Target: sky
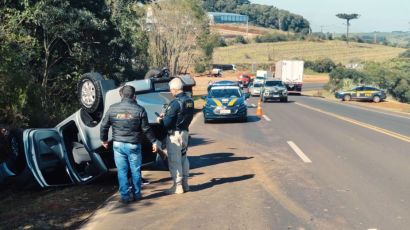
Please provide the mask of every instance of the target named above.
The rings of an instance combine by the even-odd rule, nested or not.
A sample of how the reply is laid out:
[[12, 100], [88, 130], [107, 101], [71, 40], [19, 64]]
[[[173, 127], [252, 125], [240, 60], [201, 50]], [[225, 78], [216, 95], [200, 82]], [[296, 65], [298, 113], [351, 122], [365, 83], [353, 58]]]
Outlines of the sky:
[[354, 33], [365, 32], [380, 32], [403, 31], [410, 31], [410, 0], [326, 0], [250, 0], [251, 3], [268, 5], [272, 5], [280, 9], [286, 10], [302, 16], [309, 21], [313, 32], [319, 32], [342, 33], [346, 31], [346, 20], [337, 18], [335, 15], [339, 13], [348, 13], [346, 14], [356, 13], [360, 15], [359, 19], [350, 20], [350, 31]]

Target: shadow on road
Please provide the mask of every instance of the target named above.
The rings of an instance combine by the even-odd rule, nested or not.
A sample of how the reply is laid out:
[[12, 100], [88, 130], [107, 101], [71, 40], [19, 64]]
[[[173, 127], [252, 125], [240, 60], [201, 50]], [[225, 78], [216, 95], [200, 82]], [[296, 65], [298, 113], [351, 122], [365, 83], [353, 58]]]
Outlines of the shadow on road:
[[254, 157], [235, 157], [233, 153], [228, 153], [224, 152], [226, 153], [214, 153], [197, 156], [189, 156], [190, 168], [190, 169], [194, 169], [213, 165], [229, 162], [243, 160], [247, 160], [252, 158]]
[[195, 185], [191, 185], [190, 187], [190, 191], [194, 192], [206, 189], [208, 189], [214, 186], [223, 184], [228, 183], [236, 182], [245, 180], [250, 179], [254, 177], [254, 174], [248, 174], [244, 175], [235, 177], [215, 178], [213, 178], [208, 182], [201, 184]]
[[196, 146], [201, 145], [214, 143], [215, 141], [211, 139], [199, 137], [197, 137], [197, 134], [193, 133], [191, 134], [190, 135], [189, 146], [192, 147], [192, 146]]

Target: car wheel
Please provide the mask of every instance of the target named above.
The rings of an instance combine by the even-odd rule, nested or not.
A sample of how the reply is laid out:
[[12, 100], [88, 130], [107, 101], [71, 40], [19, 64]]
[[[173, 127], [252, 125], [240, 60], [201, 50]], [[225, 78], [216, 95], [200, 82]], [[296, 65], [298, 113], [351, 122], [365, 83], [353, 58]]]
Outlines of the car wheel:
[[373, 102], [378, 103], [382, 100], [381, 99], [379, 96], [374, 96], [373, 98]]
[[154, 68], [156, 69], [151, 69], [145, 74], [144, 79], [154, 78], [158, 78], [160, 73], [161, 73], [161, 70]]
[[97, 111], [102, 109], [103, 104], [103, 100], [101, 86], [98, 82], [104, 79], [101, 74], [94, 72], [90, 73], [87, 73], [82, 76], [77, 86], [77, 96], [82, 108], [87, 112], [91, 114]]
[[343, 101], [350, 101], [351, 100], [351, 96], [348, 94], [347, 94], [343, 96]]

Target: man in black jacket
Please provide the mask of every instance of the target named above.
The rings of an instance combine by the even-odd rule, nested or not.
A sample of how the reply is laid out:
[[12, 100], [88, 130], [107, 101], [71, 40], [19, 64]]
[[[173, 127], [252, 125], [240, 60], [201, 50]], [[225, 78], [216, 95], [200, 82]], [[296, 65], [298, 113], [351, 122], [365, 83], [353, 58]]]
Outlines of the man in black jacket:
[[[119, 190], [122, 202], [127, 203], [133, 200], [137, 200], [141, 198], [141, 158], [141, 143], [143, 138], [142, 135], [145, 134], [146, 136], [153, 145], [153, 152], [157, 152], [156, 138], [151, 128], [148, 123], [147, 113], [143, 107], [137, 104], [135, 94], [135, 88], [131, 86], [127, 85], [121, 89], [122, 93], [122, 102], [111, 105], [101, 123], [101, 134], [100, 138], [104, 147], [108, 149], [108, 134], [110, 126], [112, 126], [112, 136], [113, 142], [114, 158], [118, 173]], [[128, 170], [130, 168], [132, 183], [132, 192], [129, 191], [128, 176], [127, 178]]]
[[168, 154], [168, 162], [169, 168], [173, 181], [173, 185], [170, 189], [166, 190], [166, 194], [180, 194], [189, 191], [188, 179], [189, 175], [189, 162], [186, 153], [187, 151], [189, 135], [188, 128], [193, 118], [194, 110], [194, 101], [183, 92], [183, 84], [180, 78], [175, 78], [169, 82], [170, 90], [175, 99], [171, 101], [165, 113], [158, 117], [157, 121], [162, 124], [167, 129], [168, 133], [166, 146]]

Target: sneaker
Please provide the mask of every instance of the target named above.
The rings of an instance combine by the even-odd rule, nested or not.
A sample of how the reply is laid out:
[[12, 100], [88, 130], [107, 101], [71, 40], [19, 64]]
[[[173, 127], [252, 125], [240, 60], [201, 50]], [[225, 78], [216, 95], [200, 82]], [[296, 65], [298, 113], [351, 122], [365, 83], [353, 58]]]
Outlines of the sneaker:
[[147, 185], [151, 184], [150, 183], [149, 181], [143, 178], [141, 178], [141, 184], [142, 186]]
[[191, 191], [190, 190], [190, 189], [189, 185], [187, 181], [183, 181], [182, 185], [184, 193], [185, 192]]
[[121, 198], [120, 201], [122, 204], [128, 204], [132, 202], [134, 200], [130, 198]]
[[165, 193], [169, 195], [174, 194], [180, 194], [184, 193], [184, 191], [182, 185], [175, 185], [173, 186], [169, 189], [165, 190]]

